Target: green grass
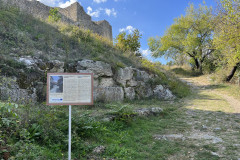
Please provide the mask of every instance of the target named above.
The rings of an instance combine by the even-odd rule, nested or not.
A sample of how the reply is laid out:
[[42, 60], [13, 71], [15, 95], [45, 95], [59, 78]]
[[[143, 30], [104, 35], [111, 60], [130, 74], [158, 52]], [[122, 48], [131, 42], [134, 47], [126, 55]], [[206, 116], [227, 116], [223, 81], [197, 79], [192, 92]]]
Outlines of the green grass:
[[172, 72], [176, 74], [177, 75], [183, 76], [186, 77], [191, 77], [203, 75], [199, 73], [188, 69], [180, 68], [174, 68], [169, 71]]
[[[127, 159], [146, 159], [147, 157], [151, 159], [164, 159], [168, 156], [179, 152], [181, 146], [178, 142], [156, 141], [153, 137], [154, 134], [163, 134], [169, 131], [181, 132], [186, 129], [186, 125], [175, 120], [182, 114], [177, 111], [179, 108], [174, 105], [153, 101], [142, 101], [142, 102], [119, 104], [111, 104], [105, 105], [101, 104], [97, 104], [92, 108], [87, 106], [80, 107], [74, 106], [72, 120], [72, 156], [76, 159], [85, 159], [93, 157], [99, 159], [104, 158]], [[33, 105], [18, 106], [16, 109], [14, 104], [5, 103], [1, 103], [0, 112], [1, 121], [0, 122], [1, 134], [0, 145], [1, 149], [6, 147], [11, 156], [20, 159], [29, 159], [38, 157], [40, 159], [61, 159], [67, 157], [68, 114], [67, 106], [57, 107], [50, 107], [43, 105], [31, 106]], [[143, 108], [149, 105], [156, 106], [160, 105], [166, 110], [158, 116], [142, 117], [127, 117], [128, 120], [124, 119], [116, 119], [110, 122], [99, 121], [106, 115], [114, 112], [119, 107], [128, 106], [129, 110], [121, 113], [126, 113], [136, 108]], [[99, 155], [92, 153], [93, 149], [100, 145], [104, 145], [106, 148], [105, 152]], [[92, 112], [99, 112], [103, 113], [101, 115], [91, 116]], [[4, 155], [0, 152], [0, 157]]]

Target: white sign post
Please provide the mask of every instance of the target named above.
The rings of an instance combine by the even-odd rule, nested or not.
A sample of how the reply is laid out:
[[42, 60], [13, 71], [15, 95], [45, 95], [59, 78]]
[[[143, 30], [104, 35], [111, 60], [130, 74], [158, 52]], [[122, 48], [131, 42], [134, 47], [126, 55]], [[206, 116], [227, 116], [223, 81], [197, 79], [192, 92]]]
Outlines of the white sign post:
[[71, 160], [71, 105], [69, 105], [69, 135], [68, 148], [68, 160]]
[[93, 74], [91, 73], [48, 73], [47, 76], [47, 105], [69, 105], [69, 120], [68, 151], [68, 160], [71, 160], [71, 120], [72, 114], [71, 116], [72, 105], [93, 105]]

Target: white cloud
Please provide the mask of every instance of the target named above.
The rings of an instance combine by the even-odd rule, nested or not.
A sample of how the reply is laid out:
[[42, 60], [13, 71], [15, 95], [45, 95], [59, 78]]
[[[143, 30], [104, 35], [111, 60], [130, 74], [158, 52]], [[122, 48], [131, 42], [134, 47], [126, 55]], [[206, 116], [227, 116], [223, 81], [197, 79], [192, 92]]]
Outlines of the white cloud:
[[66, 2], [63, 0], [37, 0], [44, 4], [48, 6], [54, 7], [58, 7], [65, 8], [76, 2], [78, 2], [78, 0], [67, 0]]
[[106, 15], [111, 16], [115, 16], [116, 18], [117, 13], [114, 8], [110, 9], [106, 8], [105, 9], [101, 8], [96, 9], [95, 11], [89, 6], [87, 9], [87, 14], [88, 14], [93, 17], [99, 17], [102, 12], [105, 12]]
[[148, 49], [145, 50], [141, 49], [140, 48], [140, 53], [141, 51], [142, 55], [146, 57], [146, 56], [150, 56], [151, 55], [151, 51]]
[[65, 8], [78, 1], [76, 0], [70, 0], [68, 1], [64, 2], [66, 3], [61, 2], [59, 3], [59, 7], [64, 8]]
[[100, 8], [94, 11], [93, 10], [90, 6], [88, 7], [87, 8], [87, 14], [88, 14], [93, 17], [99, 17], [100, 15], [100, 11], [103, 9]]
[[112, 15], [116, 17], [117, 13], [114, 8], [111, 9], [105, 8], [105, 15], [106, 13], [109, 17], [110, 16]]
[[119, 29], [119, 32], [127, 32], [131, 34], [131, 32], [132, 34], [135, 29], [133, 26], [130, 25], [125, 28], [123, 28]]
[[103, 3], [107, 1], [108, 0], [93, 0], [93, 2], [98, 3]]

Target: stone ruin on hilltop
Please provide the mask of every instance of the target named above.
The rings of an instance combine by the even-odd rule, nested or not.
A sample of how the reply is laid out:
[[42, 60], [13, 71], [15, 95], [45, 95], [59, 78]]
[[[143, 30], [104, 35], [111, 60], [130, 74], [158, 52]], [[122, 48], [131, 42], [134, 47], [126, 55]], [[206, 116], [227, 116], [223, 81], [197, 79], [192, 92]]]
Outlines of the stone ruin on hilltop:
[[[81, 5], [77, 2], [76, 2], [69, 6], [70, 7], [63, 8], [55, 7], [59, 9], [59, 13], [61, 14], [61, 21], [68, 24], [75, 25], [82, 28], [92, 30], [93, 32], [98, 34], [111, 40], [112, 40], [112, 27], [109, 23], [109, 22], [105, 20], [96, 22], [91, 20], [91, 16], [90, 16], [86, 13]], [[36, 0], [0, 0], [7, 4], [16, 6], [17, 7], [22, 11], [26, 12], [36, 17], [44, 19], [48, 18], [50, 9], [55, 8], [47, 6]]]

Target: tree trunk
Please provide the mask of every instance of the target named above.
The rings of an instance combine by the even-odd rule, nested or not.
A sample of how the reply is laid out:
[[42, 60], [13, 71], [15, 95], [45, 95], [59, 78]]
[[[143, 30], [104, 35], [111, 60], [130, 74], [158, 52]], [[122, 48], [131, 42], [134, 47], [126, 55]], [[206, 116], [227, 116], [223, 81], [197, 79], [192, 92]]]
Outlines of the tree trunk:
[[237, 69], [240, 64], [240, 62], [236, 64], [233, 68], [230, 74], [227, 76], [226, 81], [229, 82], [233, 77]]
[[195, 63], [197, 70], [198, 70], [200, 66], [199, 63], [198, 59], [194, 58]]
[[197, 69], [201, 74], [202, 72], [202, 63], [196, 58], [197, 59], [194, 58], [195, 64]]

